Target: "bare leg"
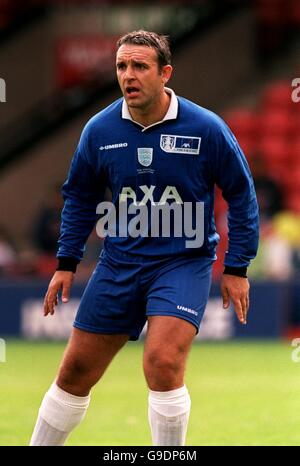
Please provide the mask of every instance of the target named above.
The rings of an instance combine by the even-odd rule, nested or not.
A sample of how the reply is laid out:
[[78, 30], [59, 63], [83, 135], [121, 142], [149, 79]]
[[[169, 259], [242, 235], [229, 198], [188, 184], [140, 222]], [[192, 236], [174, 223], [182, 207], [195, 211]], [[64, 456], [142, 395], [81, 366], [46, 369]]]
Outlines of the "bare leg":
[[63, 445], [71, 431], [79, 424], [86, 414], [90, 399], [90, 389], [101, 377], [115, 355], [128, 339], [128, 335], [105, 335], [85, 332], [74, 328], [63, 358], [56, 383], [53, 383], [43, 400], [35, 428], [29, 445]]
[[63, 390], [78, 396], [87, 396], [93, 386], [97, 383], [116, 354], [125, 344], [128, 340], [128, 335], [108, 335], [92, 333], [87, 332], [74, 328], [65, 352], [61, 365], [56, 383]]
[[196, 331], [195, 327], [191, 323], [173, 316], [150, 316], [148, 319], [148, 327], [145, 344], [144, 357], [144, 372], [146, 380], [150, 389], [157, 391], [166, 391], [178, 388], [182, 386], [184, 382], [184, 375], [186, 362]]
[[148, 320], [148, 330], [146, 338], [144, 356], [144, 369], [145, 377], [149, 387], [149, 421], [151, 429], [153, 445], [161, 446], [173, 446], [184, 445], [190, 410], [190, 398], [184, 382], [184, 377], [186, 362], [196, 330], [192, 324], [176, 317], [168, 316], [151, 316]]

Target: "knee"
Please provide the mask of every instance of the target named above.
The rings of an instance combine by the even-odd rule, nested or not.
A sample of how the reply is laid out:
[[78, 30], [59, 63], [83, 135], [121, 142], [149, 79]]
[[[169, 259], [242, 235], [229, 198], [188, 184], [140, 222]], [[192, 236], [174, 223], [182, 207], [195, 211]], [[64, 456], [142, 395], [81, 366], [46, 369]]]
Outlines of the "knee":
[[153, 383], [164, 386], [163, 389], [167, 386], [171, 386], [178, 376], [183, 373], [183, 366], [181, 360], [177, 352], [167, 352], [157, 348], [147, 352], [144, 358], [144, 371], [147, 382], [148, 381], [149, 385], [153, 385]]
[[86, 363], [79, 358], [74, 357], [63, 362], [58, 375], [57, 382], [58, 386], [64, 390], [79, 396], [83, 396], [86, 394], [88, 394], [93, 385], [96, 383], [95, 376]]
[[145, 355], [145, 359], [144, 362], [145, 366], [152, 370], [166, 370], [174, 372], [178, 372], [180, 365], [177, 358], [172, 355], [157, 349], [151, 351]]

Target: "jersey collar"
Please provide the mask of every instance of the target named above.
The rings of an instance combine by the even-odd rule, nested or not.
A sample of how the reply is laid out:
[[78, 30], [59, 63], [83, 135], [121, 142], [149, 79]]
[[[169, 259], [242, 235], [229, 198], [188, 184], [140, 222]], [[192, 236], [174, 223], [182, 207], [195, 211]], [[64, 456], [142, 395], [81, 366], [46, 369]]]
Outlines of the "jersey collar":
[[146, 127], [132, 119], [126, 102], [124, 98], [123, 100], [122, 107], [122, 118], [130, 120], [142, 127], [144, 131], [149, 128], [168, 120], [176, 119], [178, 114], [178, 100], [173, 90], [169, 88], [165, 88], [165, 90], [171, 97], [170, 104], [168, 110], [163, 119], [150, 125]]

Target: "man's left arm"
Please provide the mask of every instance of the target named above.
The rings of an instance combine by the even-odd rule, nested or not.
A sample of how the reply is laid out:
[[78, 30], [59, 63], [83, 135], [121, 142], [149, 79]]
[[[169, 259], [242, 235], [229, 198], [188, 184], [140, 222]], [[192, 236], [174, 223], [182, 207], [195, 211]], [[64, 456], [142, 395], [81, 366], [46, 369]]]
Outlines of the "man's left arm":
[[214, 169], [215, 181], [222, 191], [222, 194], [228, 205], [228, 250], [226, 251], [224, 265], [225, 267], [221, 282], [221, 289], [223, 300], [223, 306], [226, 310], [232, 301], [238, 318], [241, 323], [246, 324], [249, 307], [249, 283], [247, 277], [247, 269], [251, 261], [256, 255], [258, 246], [259, 230], [259, 218], [258, 207], [253, 179], [246, 159], [234, 136], [226, 125], [222, 122], [215, 140], [215, 162]]

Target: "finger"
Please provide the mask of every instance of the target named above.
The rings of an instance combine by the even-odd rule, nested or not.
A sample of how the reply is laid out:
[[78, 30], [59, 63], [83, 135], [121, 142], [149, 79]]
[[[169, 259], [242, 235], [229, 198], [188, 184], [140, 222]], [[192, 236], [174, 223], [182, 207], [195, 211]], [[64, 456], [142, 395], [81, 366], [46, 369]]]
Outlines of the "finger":
[[65, 303], [69, 301], [70, 291], [70, 286], [71, 285], [63, 283], [65, 284], [63, 284], [62, 295], [62, 302]]
[[245, 296], [241, 298], [241, 302], [243, 317], [246, 324], [247, 321], [247, 297]]
[[242, 305], [240, 300], [236, 300], [235, 302], [234, 300], [234, 306], [236, 314], [239, 320], [242, 324], [246, 324], [246, 322], [244, 318], [243, 309]]
[[49, 292], [47, 302], [50, 315], [53, 315], [55, 311], [54, 307], [57, 300], [57, 294], [52, 292]]
[[49, 290], [48, 290], [45, 296], [44, 303], [44, 316], [47, 316], [50, 312], [49, 303], [48, 299], [49, 301]]
[[43, 305], [44, 312], [44, 316], [47, 316], [49, 311], [48, 309], [47, 294], [46, 294]]
[[248, 315], [249, 309], [249, 304], [250, 306], [249, 298], [249, 294], [247, 294], [246, 297], [246, 320]]
[[223, 287], [221, 291], [222, 293], [223, 303], [223, 307], [224, 309], [228, 309], [228, 308], [230, 304], [230, 297], [228, 291], [226, 287], [224, 287], [224, 289]]
[[250, 301], [249, 296], [247, 293], [246, 301], [247, 309], [247, 313], [248, 313], [250, 305]]

